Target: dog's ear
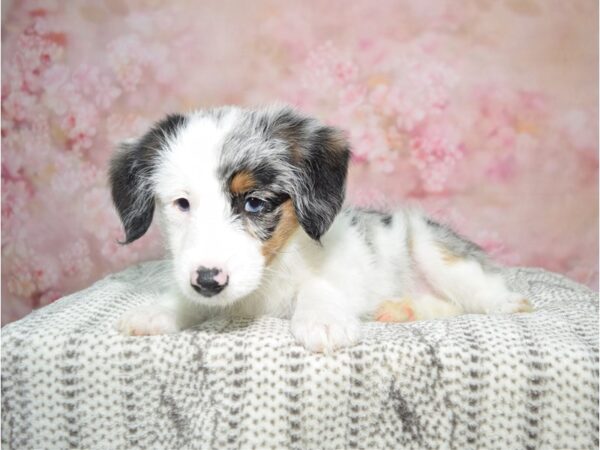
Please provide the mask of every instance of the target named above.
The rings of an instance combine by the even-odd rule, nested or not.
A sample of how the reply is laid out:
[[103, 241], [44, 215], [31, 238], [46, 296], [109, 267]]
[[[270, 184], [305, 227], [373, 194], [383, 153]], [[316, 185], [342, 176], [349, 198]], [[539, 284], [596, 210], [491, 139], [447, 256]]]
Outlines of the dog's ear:
[[148, 229], [152, 221], [155, 204], [153, 181], [153, 177], [160, 152], [168, 145], [168, 141], [185, 122], [185, 117], [181, 115], [169, 115], [163, 120], [157, 123], [152, 129], [139, 139], [121, 144], [120, 148], [110, 163], [109, 177], [113, 202], [119, 215], [125, 231], [125, 239], [121, 244], [128, 244], [143, 236]]
[[344, 200], [350, 150], [349, 143], [341, 131], [333, 127], [324, 125], [314, 119], [302, 116], [290, 108], [283, 108], [276, 116], [273, 123], [276, 138], [286, 141], [289, 145], [290, 161], [294, 167], [291, 196], [298, 221], [306, 233], [313, 239], [318, 241], [329, 228], [342, 206]]

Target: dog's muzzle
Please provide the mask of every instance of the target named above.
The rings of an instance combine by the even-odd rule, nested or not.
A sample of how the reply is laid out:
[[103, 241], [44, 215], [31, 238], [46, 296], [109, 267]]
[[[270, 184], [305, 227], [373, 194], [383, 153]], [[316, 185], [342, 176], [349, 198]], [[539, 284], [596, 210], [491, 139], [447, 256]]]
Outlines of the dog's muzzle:
[[221, 292], [228, 284], [229, 276], [219, 268], [208, 268], [201, 266], [191, 275], [191, 285], [196, 292], [206, 297], [211, 297]]

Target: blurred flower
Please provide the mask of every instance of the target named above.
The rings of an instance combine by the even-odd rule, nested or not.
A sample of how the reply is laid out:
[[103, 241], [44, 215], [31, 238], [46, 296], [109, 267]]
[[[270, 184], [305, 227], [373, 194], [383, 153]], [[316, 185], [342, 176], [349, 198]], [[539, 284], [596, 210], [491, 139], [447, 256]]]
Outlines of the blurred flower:
[[116, 38], [108, 44], [107, 59], [117, 80], [120, 84], [123, 90], [130, 92], [135, 90], [142, 79], [145, 69], [152, 57], [148, 52], [148, 48], [137, 35], [131, 34]]
[[580, 109], [576, 109], [568, 111], [557, 117], [557, 126], [561, 128], [568, 139], [577, 150], [588, 154], [593, 157], [598, 158], [597, 151], [598, 142], [597, 115], [594, 118], [594, 114]]
[[443, 190], [446, 186], [448, 179], [456, 164], [464, 156], [464, 148], [460, 141], [459, 131], [450, 124], [436, 122], [419, 128], [411, 135], [410, 144], [412, 162], [419, 172], [425, 190], [429, 192], [438, 192]]
[[[485, 9], [472, 2], [457, 7], [446, 0], [432, 6], [415, 0], [372, 2], [325, 2], [317, 8], [304, 2], [255, 2], [251, 8], [233, 8], [226, 2], [189, 2], [185, 4], [132, 0], [102, 3], [76, 1], [34, 0], [8, 4], [2, 43], [2, 268], [10, 315], [3, 322], [83, 286], [106, 273], [161, 254], [156, 229], [127, 247], [116, 242], [124, 236], [105, 181], [109, 155], [120, 141], [142, 135], [161, 114], [229, 103], [253, 105], [285, 100], [346, 132], [354, 151], [348, 192], [349, 202], [368, 207], [388, 206], [416, 199], [427, 206], [437, 202], [450, 222], [505, 263], [536, 264], [562, 271], [592, 285], [597, 278], [597, 238], [586, 235], [556, 247], [556, 236], [571, 237], [574, 218], [596, 227], [595, 209], [584, 203], [597, 197], [598, 111], [593, 83], [580, 76], [588, 65], [576, 51], [568, 70], [582, 82], [566, 85], [556, 78], [556, 58], [538, 58], [534, 53], [547, 50], [536, 43], [561, 34], [565, 48], [584, 49], [585, 33], [567, 33], [566, 22], [581, 23], [588, 11], [569, 7], [547, 8], [537, 17], [528, 19], [528, 32], [540, 37], [524, 49], [520, 32], [504, 33], [502, 57], [493, 38], [506, 28], [503, 21], [482, 19]], [[547, 216], [546, 231], [533, 237], [523, 232], [523, 223]], [[532, 198], [544, 200], [525, 205]]]
[[69, 277], [77, 276], [81, 278], [86, 279], [90, 277], [93, 266], [90, 256], [90, 252], [88, 244], [84, 239], [77, 239], [77, 240], [68, 245], [66, 249], [59, 253], [60, 266], [63, 274]]
[[107, 137], [113, 145], [120, 143], [126, 140], [139, 137], [146, 131], [150, 124], [150, 122], [145, 118], [139, 115], [130, 113], [116, 114], [113, 113], [108, 116], [106, 120], [106, 131]]

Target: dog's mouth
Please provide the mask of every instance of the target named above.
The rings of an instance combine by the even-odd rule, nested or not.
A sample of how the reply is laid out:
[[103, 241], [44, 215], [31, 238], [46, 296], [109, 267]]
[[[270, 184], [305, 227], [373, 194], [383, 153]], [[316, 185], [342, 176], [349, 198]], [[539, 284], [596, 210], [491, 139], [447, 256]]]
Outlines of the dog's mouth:
[[194, 290], [198, 293], [204, 297], [212, 297], [220, 293], [225, 288], [227, 284], [223, 285], [217, 285], [216, 287], [212, 288], [208, 288], [195, 285], [191, 285]]

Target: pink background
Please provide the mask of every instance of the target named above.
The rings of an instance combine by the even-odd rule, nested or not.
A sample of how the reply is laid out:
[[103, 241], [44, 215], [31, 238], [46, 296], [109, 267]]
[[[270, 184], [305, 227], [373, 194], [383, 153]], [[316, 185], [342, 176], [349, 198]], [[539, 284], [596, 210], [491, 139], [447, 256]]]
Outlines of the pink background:
[[110, 201], [105, 174], [108, 159], [119, 140], [138, 135], [165, 113], [228, 103], [251, 105], [282, 101], [348, 130], [355, 154], [348, 190], [350, 203], [380, 207], [415, 201], [490, 251], [500, 262], [545, 267], [597, 288], [598, 274], [598, 5], [595, 0], [335, 1], [195, 1], [112, 0], [104, 1], [3, 1], [2, 94], [2, 323], [8, 322], [127, 265], [162, 255], [156, 230], [127, 248], [115, 244], [123, 233]]

